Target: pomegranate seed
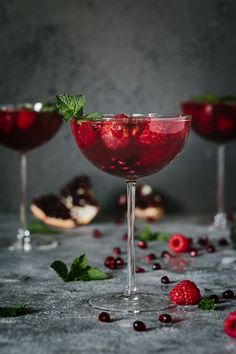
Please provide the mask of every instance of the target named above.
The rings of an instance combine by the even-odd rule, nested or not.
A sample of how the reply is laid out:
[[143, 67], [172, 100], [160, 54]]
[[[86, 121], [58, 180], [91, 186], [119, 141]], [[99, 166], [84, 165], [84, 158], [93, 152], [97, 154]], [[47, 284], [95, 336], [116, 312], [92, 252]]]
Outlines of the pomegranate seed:
[[106, 267], [110, 269], [115, 269], [115, 261], [114, 257], [110, 256], [109, 256], [105, 259], [104, 263], [105, 267]]
[[135, 270], [136, 273], [144, 273], [145, 271], [146, 270], [141, 267], [137, 266]]
[[110, 322], [110, 315], [106, 312], [101, 312], [99, 315], [99, 321], [104, 322]]
[[216, 295], [214, 294], [210, 296], [210, 299], [212, 299], [214, 303], [219, 303], [219, 297]]
[[144, 322], [140, 321], [134, 321], [133, 324], [133, 329], [136, 331], [140, 331], [138, 332], [144, 331], [146, 330], [146, 326]]
[[127, 241], [128, 239], [128, 235], [129, 234], [125, 233], [122, 238], [124, 240], [122, 241]]
[[172, 318], [171, 315], [167, 314], [161, 314], [159, 317], [159, 321], [163, 323], [170, 323], [172, 322]]
[[208, 236], [206, 235], [201, 235], [203, 236], [199, 237], [198, 242], [200, 245], [204, 246], [208, 245], [209, 241]]
[[152, 265], [152, 269], [155, 270], [160, 270], [161, 268], [161, 267], [160, 263], [155, 263]]
[[124, 261], [121, 257], [117, 257], [115, 260], [115, 265], [120, 268], [120, 267], [124, 266]]
[[222, 297], [226, 299], [230, 299], [234, 298], [234, 292], [231, 290], [225, 290], [227, 291], [223, 292], [222, 296], [224, 296]]
[[210, 253], [214, 253], [216, 251], [214, 246], [212, 245], [208, 245], [206, 249], [207, 252]]
[[94, 237], [96, 238], [100, 238], [104, 235], [103, 234], [99, 229], [94, 229], [93, 234]]
[[191, 257], [195, 257], [198, 256], [198, 250], [193, 248], [193, 249], [190, 250], [189, 254]]
[[123, 219], [121, 218], [116, 218], [115, 217], [114, 222], [116, 225], [121, 225], [123, 223]]
[[114, 247], [113, 249], [113, 253], [116, 255], [121, 255], [121, 248], [119, 247]]
[[148, 247], [148, 245], [146, 241], [138, 241], [137, 244], [138, 247], [143, 249], [147, 249]]
[[163, 258], [167, 258], [167, 259], [172, 257], [172, 256], [168, 251], [164, 251], [161, 253], [161, 257]]
[[218, 241], [218, 244], [221, 246], [227, 246], [229, 244], [227, 240], [228, 239], [222, 238]]
[[151, 263], [155, 258], [156, 260], [156, 255], [153, 253], [148, 254], [145, 258], [145, 259], [147, 263]]
[[169, 284], [170, 282], [169, 278], [167, 276], [163, 276], [161, 279], [161, 282], [164, 284]]

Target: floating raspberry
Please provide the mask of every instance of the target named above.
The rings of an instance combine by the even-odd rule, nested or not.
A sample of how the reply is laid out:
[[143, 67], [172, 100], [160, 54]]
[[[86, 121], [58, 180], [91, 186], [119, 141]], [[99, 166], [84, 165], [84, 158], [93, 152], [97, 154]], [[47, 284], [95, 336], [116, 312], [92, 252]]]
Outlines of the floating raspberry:
[[170, 295], [171, 301], [176, 304], [181, 305], [193, 305], [198, 304], [201, 299], [201, 295], [200, 291], [194, 282], [193, 282], [189, 280], [184, 280], [180, 282], [171, 290]]

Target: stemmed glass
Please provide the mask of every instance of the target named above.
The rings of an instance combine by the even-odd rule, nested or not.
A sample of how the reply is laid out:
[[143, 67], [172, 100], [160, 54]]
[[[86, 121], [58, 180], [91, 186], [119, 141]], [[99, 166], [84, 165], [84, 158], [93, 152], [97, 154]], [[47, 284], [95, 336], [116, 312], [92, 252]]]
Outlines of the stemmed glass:
[[217, 179], [216, 202], [217, 212], [215, 216], [214, 215], [213, 229], [218, 229], [223, 230], [227, 228], [227, 217], [224, 208], [224, 186], [225, 164], [225, 144], [230, 141], [236, 139], [236, 103], [228, 102], [208, 103], [191, 100], [182, 103], [182, 110], [184, 114], [191, 114], [192, 118], [192, 127], [196, 133], [204, 138], [217, 144]]
[[[11, 250], [20, 250], [29, 251], [32, 247], [32, 242], [29, 230], [27, 229], [26, 212], [26, 198], [27, 176], [27, 152], [44, 144], [54, 136], [62, 124], [62, 121], [54, 105], [50, 104], [35, 103], [35, 104], [4, 105], [0, 107], [0, 144], [20, 152], [20, 214], [19, 212], [20, 226], [17, 235], [17, 242], [8, 248]], [[40, 237], [40, 239], [34, 238], [35, 244], [43, 249], [49, 247], [55, 247], [57, 243], [44, 237]]]
[[129, 312], [136, 313], [142, 311], [154, 311], [168, 303], [163, 295], [137, 292], [135, 277], [134, 223], [135, 195], [136, 182], [138, 178], [153, 174], [168, 165], [181, 151], [185, 143], [189, 133], [191, 120], [189, 116], [175, 115], [171, 116], [169, 115], [163, 116], [156, 114], [139, 114], [119, 115], [109, 114], [96, 121], [91, 121], [87, 120], [81, 122], [74, 119], [71, 120], [71, 127], [74, 137], [79, 148], [87, 159], [93, 163], [96, 167], [109, 174], [121, 177], [126, 181], [127, 187], [127, 222], [128, 230], [127, 253], [127, 284], [125, 293], [119, 293], [103, 295], [89, 299], [89, 303], [92, 307], [103, 310]]

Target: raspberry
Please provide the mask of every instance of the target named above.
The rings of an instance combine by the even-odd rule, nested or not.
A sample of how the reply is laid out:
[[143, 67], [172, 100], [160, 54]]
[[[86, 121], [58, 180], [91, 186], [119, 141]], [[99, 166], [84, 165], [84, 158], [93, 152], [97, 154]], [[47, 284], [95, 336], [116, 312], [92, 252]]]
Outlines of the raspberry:
[[170, 295], [171, 301], [176, 304], [181, 305], [193, 305], [198, 304], [201, 299], [201, 296], [200, 291], [196, 285], [195, 284], [195, 283], [189, 280], [184, 280], [180, 282], [171, 290]]
[[103, 140], [103, 141], [108, 148], [113, 150], [120, 149], [125, 147], [129, 144], [130, 140], [130, 135], [129, 130], [126, 123], [125, 119], [123, 124], [122, 121], [104, 122], [102, 127], [101, 136]]
[[190, 244], [189, 238], [188, 238], [182, 234], [173, 234], [170, 239], [168, 244], [172, 251], [176, 252], [177, 253], [185, 252], [189, 250]]
[[18, 127], [22, 130], [26, 130], [28, 129], [35, 123], [36, 119], [36, 114], [35, 112], [27, 111], [21, 111], [18, 116], [17, 123]]
[[79, 148], [86, 148], [90, 146], [93, 146], [99, 138], [99, 132], [101, 124], [100, 123], [90, 122], [87, 121], [82, 123], [78, 123], [75, 119], [71, 119], [71, 126], [72, 132], [76, 140], [76, 142]]
[[154, 119], [149, 121], [148, 124], [144, 129], [140, 135], [139, 139], [142, 145], [146, 146], [147, 147], [154, 145], [166, 144], [165, 143], [167, 138], [167, 134], [165, 132], [165, 128], [164, 123]]
[[224, 330], [226, 334], [232, 337], [236, 338], [236, 311], [235, 311], [231, 313], [227, 316], [227, 317], [224, 322]]

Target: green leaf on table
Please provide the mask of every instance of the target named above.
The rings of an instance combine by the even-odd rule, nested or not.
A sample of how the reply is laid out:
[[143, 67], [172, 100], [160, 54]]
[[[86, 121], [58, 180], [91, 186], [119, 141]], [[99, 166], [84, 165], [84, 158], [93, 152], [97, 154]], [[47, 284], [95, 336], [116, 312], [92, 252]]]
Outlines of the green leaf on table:
[[199, 308], [202, 310], [215, 310], [216, 306], [213, 300], [209, 298], [205, 297], [207, 298], [204, 298], [199, 302], [198, 307]]
[[88, 265], [87, 258], [85, 254], [83, 254], [79, 257], [74, 259], [71, 265], [71, 267], [69, 273], [67, 267], [64, 262], [58, 260], [52, 263], [51, 266], [65, 282], [76, 281], [82, 281], [103, 280], [107, 279], [111, 276], [98, 268], [94, 268], [94, 267]]
[[27, 314], [28, 312], [26, 305], [17, 305], [13, 306], [5, 307], [0, 307], [0, 317], [16, 317]]
[[55, 230], [51, 229], [41, 222], [37, 220], [34, 220], [28, 223], [28, 229], [33, 235], [34, 233], [41, 234], [58, 234], [59, 232]]
[[153, 233], [149, 225], [148, 224], [144, 226], [143, 230], [139, 231], [135, 236], [135, 238], [136, 238], [141, 241], [148, 241], [157, 240], [157, 232]]
[[157, 240], [160, 241], [168, 242], [171, 236], [171, 233], [163, 231], [159, 232], [157, 232]]

